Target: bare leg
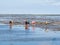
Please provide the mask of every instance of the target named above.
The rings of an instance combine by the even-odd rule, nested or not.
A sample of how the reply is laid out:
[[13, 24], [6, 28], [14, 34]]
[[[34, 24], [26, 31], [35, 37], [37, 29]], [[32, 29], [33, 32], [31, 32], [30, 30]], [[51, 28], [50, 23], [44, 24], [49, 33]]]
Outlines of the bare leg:
[[12, 29], [12, 24], [10, 24], [10, 29]]
[[28, 29], [28, 25], [29, 24], [25, 25], [25, 29]]
[[34, 32], [35, 29], [35, 24], [32, 24], [32, 28]]

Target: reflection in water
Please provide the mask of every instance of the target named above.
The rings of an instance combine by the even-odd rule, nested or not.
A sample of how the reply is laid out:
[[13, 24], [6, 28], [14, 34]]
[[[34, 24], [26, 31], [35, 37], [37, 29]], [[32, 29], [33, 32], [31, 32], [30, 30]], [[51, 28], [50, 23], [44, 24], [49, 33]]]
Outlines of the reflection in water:
[[48, 32], [48, 28], [46, 26], [45, 31], [46, 32]]
[[29, 33], [29, 29], [26, 29], [25, 32], [28, 33]]
[[29, 33], [29, 29], [26, 29], [25, 32], [26, 35], [30, 34]]
[[25, 36], [24, 36], [26, 40], [25, 39], [25, 43], [27, 39], [29, 34], [29, 29], [25, 30]]
[[35, 30], [35, 27], [36, 23], [37, 22], [33, 21], [31, 22], [33, 31]]
[[32, 31], [36, 30], [35, 29], [35, 25], [32, 25]]

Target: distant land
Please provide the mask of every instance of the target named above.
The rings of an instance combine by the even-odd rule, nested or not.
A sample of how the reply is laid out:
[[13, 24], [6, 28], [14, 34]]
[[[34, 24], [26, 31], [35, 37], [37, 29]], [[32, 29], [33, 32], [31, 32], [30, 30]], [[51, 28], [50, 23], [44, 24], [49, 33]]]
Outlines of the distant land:
[[0, 16], [7, 15], [5, 16], [12, 15], [10, 16], [15, 15], [13, 16], [19, 15], [17, 16], [22, 15], [32, 15], [36, 16], [34, 15], [41, 16], [60, 16], [60, 14], [0, 14]]

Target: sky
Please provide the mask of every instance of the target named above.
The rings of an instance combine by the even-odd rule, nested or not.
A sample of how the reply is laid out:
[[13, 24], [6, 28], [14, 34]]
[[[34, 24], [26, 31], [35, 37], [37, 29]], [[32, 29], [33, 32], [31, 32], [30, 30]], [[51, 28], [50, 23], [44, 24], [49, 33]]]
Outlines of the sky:
[[60, 14], [60, 0], [0, 0], [0, 14]]

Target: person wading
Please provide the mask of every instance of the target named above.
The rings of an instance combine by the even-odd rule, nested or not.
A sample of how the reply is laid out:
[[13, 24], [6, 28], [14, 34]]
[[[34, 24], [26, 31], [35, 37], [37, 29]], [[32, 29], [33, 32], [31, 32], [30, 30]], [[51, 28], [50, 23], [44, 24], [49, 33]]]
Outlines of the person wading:
[[34, 21], [30, 22], [32, 23], [32, 29], [35, 30], [35, 28], [36, 22]]
[[25, 29], [29, 29], [29, 23], [26, 19], [25, 22]]
[[13, 21], [9, 21], [10, 29], [12, 29], [13, 23]]

